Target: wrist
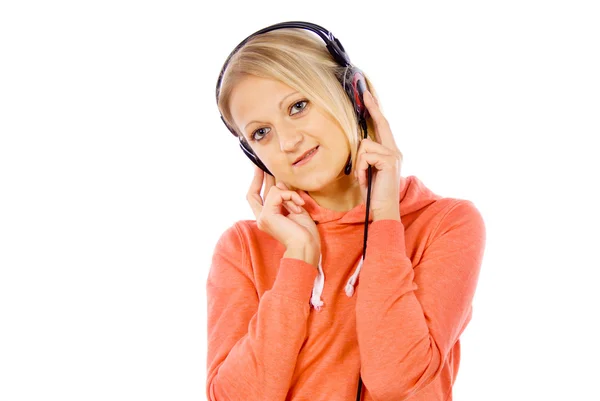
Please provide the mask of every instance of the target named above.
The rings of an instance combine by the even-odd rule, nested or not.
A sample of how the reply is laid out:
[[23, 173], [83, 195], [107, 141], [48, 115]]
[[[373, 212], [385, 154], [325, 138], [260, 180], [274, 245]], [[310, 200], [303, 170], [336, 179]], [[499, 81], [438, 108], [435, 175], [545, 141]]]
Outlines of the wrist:
[[397, 209], [395, 210], [387, 211], [373, 212], [373, 221], [384, 220], [394, 220], [401, 221], [400, 215], [400, 211], [401, 210]]
[[287, 246], [283, 256], [285, 258], [292, 258], [302, 260], [318, 269], [318, 265], [320, 257], [320, 250], [312, 246], [303, 244], [301, 245], [289, 245]]

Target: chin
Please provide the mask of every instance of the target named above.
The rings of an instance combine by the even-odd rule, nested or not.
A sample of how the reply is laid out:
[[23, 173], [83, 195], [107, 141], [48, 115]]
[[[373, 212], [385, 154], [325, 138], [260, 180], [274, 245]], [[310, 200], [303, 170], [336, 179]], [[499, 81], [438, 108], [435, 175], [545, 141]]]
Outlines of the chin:
[[303, 190], [307, 192], [318, 192], [340, 178], [345, 176], [345, 175], [342, 169], [341, 176], [336, 176], [333, 170], [324, 171], [320, 171], [316, 170], [318, 171], [309, 172], [305, 174], [301, 177], [296, 176], [293, 183], [296, 188]]

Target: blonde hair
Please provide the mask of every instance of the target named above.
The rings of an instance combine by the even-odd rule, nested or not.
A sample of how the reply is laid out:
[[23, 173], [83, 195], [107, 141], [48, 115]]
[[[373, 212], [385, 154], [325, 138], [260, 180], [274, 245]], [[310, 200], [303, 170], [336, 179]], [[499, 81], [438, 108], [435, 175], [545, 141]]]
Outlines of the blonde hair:
[[[218, 108], [226, 123], [236, 132], [238, 137], [245, 140], [232, 118], [229, 105], [232, 91], [236, 84], [245, 76], [250, 75], [279, 81], [305, 95], [310, 102], [318, 106], [336, 122], [346, 135], [350, 144], [353, 172], [356, 165], [355, 161], [359, 142], [363, 134], [359, 128], [356, 113], [353, 106], [338, 77], [343, 77], [347, 68], [339, 65], [326, 48], [325, 42], [312, 32], [297, 28], [286, 28], [263, 33], [252, 38], [232, 56], [222, 78], [218, 102]], [[370, 139], [375, 140], [374, 124], [370, 115], [367, 119], [368, 135]], [[367, 75], [363, 72], [368, 90], [376, 97], [373, 86]]]

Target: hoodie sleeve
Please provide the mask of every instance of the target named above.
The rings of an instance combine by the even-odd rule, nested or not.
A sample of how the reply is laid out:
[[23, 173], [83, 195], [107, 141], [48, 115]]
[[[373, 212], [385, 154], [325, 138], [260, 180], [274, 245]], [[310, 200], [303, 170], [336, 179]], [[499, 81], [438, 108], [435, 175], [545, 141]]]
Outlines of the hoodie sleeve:
[[307, 322], [310, 310], [309, 298], [317, 271], [299, 259], [281, 258], [278, 274], [272, 287], [259, 298], [253, 279], [253, 273], [248, 261], [246, 249], [237, 224], [225, 231], [217, 242], [206, 284], [207, 296], [207, 372], [206, 393], [209, 401], [260, 400], [284, 401], [288, 391], [299, 352], [307, 334]]
[[450, 351], [471, 318], [471, 305], [477, 283], [485, 245], [485, 227], [482, 217], [471, 201], [459, 200], [450, 209], [433, 232], [433, 238], [425, 250], [420, 261], [414, 267], [406, 254], [404, 225], [398, 220], [382, 220], [374, 222], [369, 230], [367, 253], [360, 276], [360, 284], [357, 288], [356, 320], [361, 362], [361, 378], [373, 399], [379, 401], [405, 400], [424, 388], [438, 376]]

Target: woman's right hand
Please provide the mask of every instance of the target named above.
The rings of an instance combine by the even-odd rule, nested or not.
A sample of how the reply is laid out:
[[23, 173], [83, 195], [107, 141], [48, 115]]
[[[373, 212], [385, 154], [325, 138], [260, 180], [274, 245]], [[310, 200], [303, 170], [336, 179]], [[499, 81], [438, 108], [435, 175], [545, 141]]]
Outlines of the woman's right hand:
[[[291, 190], [282, 182], [275, 183], [275, 178], [255, 166], [254, 178], [247, 194], [247, 199], [256, 218], [258, 228], [274, 237], [288, 249], [306, 246], [319, 250], [321, 245], [319, 232], [313, 220], [309, 214], [302, 206], [305, 202], [297, 192]], [[261, 196], [261, 190], [263, 186], [263, 180], [265, 185], [264, 193], [265, 200]], [[289, 212], [286, 217], [283, 213], [284, 207]]]

